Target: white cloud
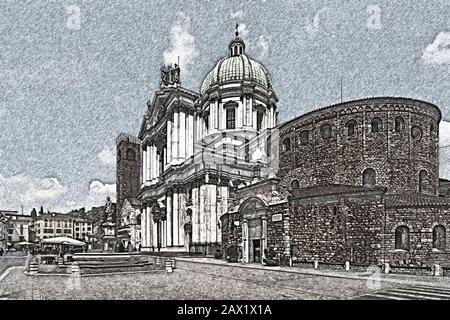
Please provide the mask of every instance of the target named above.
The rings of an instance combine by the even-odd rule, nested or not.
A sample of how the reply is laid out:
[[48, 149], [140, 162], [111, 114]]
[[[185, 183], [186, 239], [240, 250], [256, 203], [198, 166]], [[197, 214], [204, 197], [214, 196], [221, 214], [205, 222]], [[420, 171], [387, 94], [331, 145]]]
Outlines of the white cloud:
[[97, 155], [101, 162], [107, 165], [115, 165], [116, 163], [116, 150], [115, 146], [109, 146], [105, 145], [101, 152]]
[[0, 175], [0, 209], [20, 211], [22, 205], [25, 213], [29, 213], [32, 208], [39, 209], [42, 205], [45, 211], [60, 212], [64, 213], [84, 206], [87, 210], [94, 206], [100, 206], [104, 204], [107, 196], [111, 196], [111, 201], [116, 202], [116, 184], [110, 184], [104, 183], [98, 180], [93, 180], [90, 184], [84, 195], [78, 196], [73, 196], [69, 191], [69, 187], [64, 185], [56, 177], [41, 178], [43, 179], [22, 175], [18, 175], [7, 177]]
[[429, 65], [443, 65], [450, 64], [450, 32], [443, 31], [438, 34], [432, 43], [428, 44], [424, 50], [422, 56], [424, 62]]
[[178, 56], [180, 60], [180, 67], [182, 75], [188, 74], [190, 67], [196, 63], [196, 59], [200, 55], [195, 42], [195, 36], [190, 33], [191, 23], [190, 18], [182, 13], [178, 14], [178, 21], [171, 27], [169, 42], [169, 48], [163, 52], [163, 56], [164, 64], [171, 65], [178, 62]]
[[[51, 177], [41, 179], [31, 177], [24, 175], [18, 175], [7, 177], [5, 177], [0, 174], [0, 208], [16, 210], [22, 205], [26, 208], [32, 208], [42, 204], [54, 205], [61, 196], [67, 193], [68, 189], [65, 185], [64, 187], [57, 178]], [[11, 208], [11, 203], [15, 206]]]

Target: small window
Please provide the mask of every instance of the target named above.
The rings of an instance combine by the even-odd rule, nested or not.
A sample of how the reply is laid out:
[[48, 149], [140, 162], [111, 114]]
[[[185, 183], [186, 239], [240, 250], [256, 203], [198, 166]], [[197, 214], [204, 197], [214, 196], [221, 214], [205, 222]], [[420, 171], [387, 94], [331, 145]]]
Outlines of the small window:
[[446, 231], [445, 227], [441, 225], [438, 225], [433, 228], [433, 248], [436, 249], [443, 251], [446, 249]]
[[330, 124], [323, 124], [321, 128], [321, 132], [322, 138], [326, 139], [330, 139], [332, 136], [332, 128]]
[[352, 136], [355, 135], [356, 127], [356, 122], [355, 120], [351, 120], [349, 121], [348, 121], [346, 125], [347, 129], [347, 134], [348, 136]]
[[401, 117], [399, 116], [395, 118], [395, 132], [398, 133], [402, 132], [404, 129], [404, 119]]
[[425, 188], [426, 184], [427, 176], [428, 174], [426, 170], [421, 170], [419, 173], [419, 181], [418, 186], [419, 192], [423, 192]]
[[227, 108], [226, 111], [226, 129], [235, 129], [235, 108]]
[[284, 151], [290, 151], [291, 145], [290, 140], [289, 138], [285, 138], [283, 141], [283, 147]]
[[262, 111], [258, 111], [257, 114], [257, 131], [261, 131], [263, 125], [264, 113]]
[[430, 125], [430, 135], [434, 133], [435, 129], [435, 127], [433, 123]]
[[129, 160], [133, 160], [131, 161], [135, 160], [136, 155], [135, 151], [131, 149], [127, 149], [126, 154], [126, 159]]
[[410, 243], [409, 234], [409, 228], [405, 226], [400, 226], [396, 228], [395, 233], [395, 249], [408, 250], [409, 250]]
[[291, 185], [291, 189], [298, 189], [300, 188], [299, 183], [300, 182], [296, 179], [294, 180], [292, 180]]
[[411, 129], [411, 137], [415, 140], [420, 140], [422, 137], [422, 129], [418, 126], [413, 126]]
[[382, 122], [380, 118], [376, 117], [372, 119], [371, 124], [371, 132], [376, 133], [381, 132], [382, 130]]
[[300, 134], [300, 143], [301, 145], [305, 145], [308, 144], [309, 140], [309, 131], [307, 130], [303, 130]]
[[375, 186], [376, 184], [376, 174], [375, 170], [371, 168], [368, 168], [364, 170], [363, 175], [363, 186]]

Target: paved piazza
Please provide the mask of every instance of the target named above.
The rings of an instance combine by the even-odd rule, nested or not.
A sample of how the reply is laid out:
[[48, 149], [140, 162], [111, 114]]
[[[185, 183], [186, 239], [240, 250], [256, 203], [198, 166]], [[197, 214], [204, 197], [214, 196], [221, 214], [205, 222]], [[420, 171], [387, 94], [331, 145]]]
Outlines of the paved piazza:
[[[74, 277], [57, 275], [48, 276], [44, 275], [34, 276], [28, 276], [23, 273], [23, 266], [17, 266], [10, 269], [0, 282], [0, 299], [130, 299], [134, 300], [145, 299], [350, 299], [359, 298], [363, 299], [402, 298], [401, 293], [407, 285], [390, 281], [382, 281], [374, 287], [367, 280], [367, 275], [359, 274], [354, 279], [342, 278], [340, 272], [327, 275], [293, 273], [260, 269], [231, 267], [227, 265], [215, 265], [194, 263], [186, 261], [177, 261], [177, 269], [172, 273], [161, 272], [149, 273], [135, 273], [111, 275]], [[425, 298], [437, 290], [422, 287], [418, 287], [424, 295], [414, 297], [408, 292], [404, 298]], [[442, 299], [450, 297], [450, 291], [440, 288], [436, 295]], [[448, 280], [440, 285], [448, 285]]]

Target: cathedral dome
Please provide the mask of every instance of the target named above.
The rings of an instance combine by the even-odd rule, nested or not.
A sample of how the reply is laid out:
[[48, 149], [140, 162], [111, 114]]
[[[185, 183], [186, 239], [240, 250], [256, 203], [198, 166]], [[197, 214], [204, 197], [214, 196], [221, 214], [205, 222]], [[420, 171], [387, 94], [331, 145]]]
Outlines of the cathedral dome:
[[261, 64], [245, 55], [245, 44], [236, 31], [236, 37], [229, 43], [229, 56], [220, 59], [212, 70], [208, 74], [204, 80], [201, 89], [201, 93], [202, 95], [212, 86], [216, 84], [222, 84], [231, 81], [250, 81], [260, 85], [267, 89], [271, 88], [271, 79], [265, 67]]

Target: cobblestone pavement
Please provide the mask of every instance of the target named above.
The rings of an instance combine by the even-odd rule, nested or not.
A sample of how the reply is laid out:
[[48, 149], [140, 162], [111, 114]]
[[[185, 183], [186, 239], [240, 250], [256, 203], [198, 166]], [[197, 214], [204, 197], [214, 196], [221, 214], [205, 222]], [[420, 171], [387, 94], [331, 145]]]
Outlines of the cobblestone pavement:
[[[13, 267], [0, 283], [0, 299], [32, 299], [36, 300], [51, 299], [124, 299], [138, 300], [143, 299], [278, 299], [375, 299], [386, 296], [388, 292], [394, 297], [405, 289], [405, 284], [386, 281], [377, 281], [367, 276], [346, 278], [340, 276], [285, 272], [265, 269], [245, 268], [227, 265], [214, 265], [189, 261], [177, 261], [177, 267], [173, 273], [159, 272], [118, 274], [112, 275], [74, 277], [66, 275], [47, 275], [29, 276], [23, 273], [24, 267]], [[414, 288], [410, 290], [429, 291], [437, 297], [444, 291], [435, 288], [435, 291], [425, 288]], [[415, 298], [410, 296], [410, 292], [406, 292], [405, 298]]]
[[23, 266], [27, 257], [23, 254], [17, 254], [19, 253], [15, 254], [11, 254], [0, 256], [0, 277], [9, 267], [14, 266]]

